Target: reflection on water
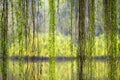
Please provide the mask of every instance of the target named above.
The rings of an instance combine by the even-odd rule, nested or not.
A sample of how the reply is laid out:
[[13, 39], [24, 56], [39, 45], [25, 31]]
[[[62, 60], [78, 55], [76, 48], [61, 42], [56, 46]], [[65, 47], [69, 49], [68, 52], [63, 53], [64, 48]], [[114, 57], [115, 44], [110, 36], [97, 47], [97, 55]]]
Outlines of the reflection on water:
[[[83, 67], [82, 74], [77, 74], [78, 72], [77, 65], [77, 61], [73, 60], [75, 61], [70, 61], [62, 62], [64, 61], [60, 62], [61, 61], [57, 62], [56, 61], [55, 69], [55, 73], [54, 78], [55, 76], [56, 80], [78, 80], [77, 77], [77, 76], [81, 76], [83, 79], [84, 80], [112, 80], [114, 79], [119, 80], [120, 72], [119, 66], [120, 64], [118, 61], [116, 65], [113, 61], [110, 65], [107, 61], [94, 61], [90, 62], [88, 61], [84, 61], [84, 64], [81, 66]], [[49, 62], [45, 61], [47, 62], [22, 62], [22, 63], [18, 61], [9, 61], [8, 74], [8, 80], [49, 80], [49, 74], [50, 76], [49, 71]], [[0, 74], [0, 80], [2, 80], [2, 71]], [[72, 64], [72, 68], [71, 66]]]

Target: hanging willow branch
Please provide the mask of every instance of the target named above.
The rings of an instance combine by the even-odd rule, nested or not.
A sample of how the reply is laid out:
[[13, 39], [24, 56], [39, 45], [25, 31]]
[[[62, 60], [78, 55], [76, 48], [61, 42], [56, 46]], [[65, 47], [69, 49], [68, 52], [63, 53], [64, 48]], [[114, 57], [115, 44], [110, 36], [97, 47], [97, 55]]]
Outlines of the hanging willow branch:
[[72, 16], [73, 10], [73, 0], [71, 0], [71, 10], [70, 21], [71, 19], [70, 26], [70, 30], [69, 31], [71, 36], [70, 45], [70, 51], [71, 49], [70, 53], [71, 51], [71, 56], [73, 56], [73, 43], [72, 38], [73, 34], [72, 36], [73, 23], [73, 14]]
[[89, 54], [88, 55], [90, 56], [87, 56], [91, 58], [92, 56], [92, 54], [96, 53], [94, 52], [95, 48], [94, 49], [95, 43], [94, 45], [95, 41], [94, 38], [95, 40], [95, 0], [90, 0], [89, 3]]
[[55, 55], [56, 57], [55, 50], [55, 1], [53, 0], [49, 0], [49, 10], [50, 16], [49, 29], [49, 80], [56, 80], [55, 77]]
[[27, 55], [27, 51], [28, 41], [28, 10], [29, 0], [25, 0], [24, 3], [25, 1], [24, 6], [24, 12], [25, 24], [24, 30], [26, 31], [24, 31], [25, 37], [25, 45], [26, 53]]
[[25, 22], [24, 15], [23, 16], [24, 12], [24, 0], [17, 0], [16, 2], [16, 6], [17, 10], [15, 11], [16, 19], [16, 27], [17, 25], [16, 29], [18, 38], [19, 48], [19, 78], [23, 78], [23, 68], [21, 67], [23, 63], [23, 59], [22, 59], [24, 52], [23, 54], [23, 49], [24, 43], [23, 45], [24, 41], [24, 32], [23, 34], [24, 30], [23, 31], [25, 24], [24, 26]]
[[[23, 53], [26, 54], [28, 57], [28, 45], [29, 47], [28, 43], [28, 39], [29, 35], [28, 30], [29, 30], [28, 25], [28, 21], [29, 15], [28, 10], [29, 4], [29, 0], [24, 0], [24, 22], [25, 20], [24, 29], [24, 35], [25, 39], [24, 44], [26, 52], [27, 53]], [[28, 72], [28, 66], [29, 62], [28, 64], [28, 58], [27, 60], [27, 67], [25, 72]], [[28, 79], [27, 75], [29, 74], [25, 73], [25, 79], [28, 80]]]
[[33, 45], [32, 50], [34, 53], [35, 45], [35, 40], [34, 42], [35, 36], [35, 2], [36, 1], [32, 0], [32, 17], [33, 29], [33, 41], [32, 45]]
[[109, 42], [110, 46], [109, 51], [107, 52], [111, 52], [107, 54], [111, 56], [109, 59], [108, 63], [110, 66], [110, 71], [108, 75], [109, 77], [109, 79], [114, 80], [118, 80], [119, 79], [117, 71], [117, 65], [118, 67], [117, 62], [118, 64], [117, 59], [117, 53], [118, 55], [117, 45], [118, 41], [117, 36], [117, 32], [118, 26], [117, 22], [118, 18], [117, 20], [118, 11], [117, 6], [118, 8], [118, 0], [112, 1], [114, 0], [110, 0], [110, 3], [111, 7], [110, 5], [111, 11], [110, 10], [111, 18], [110, 20], [111, 26], [109, 26], [110, 30], [110, 44]]
[[92, 61], [92, 55], [96, 54], [95, 53], [95, 0], [88, 0], [89, 12], [88, 11], [89, 15], [89, 32], [88, 41], [88, 45], [87, 49], [88, 47], [88, 52], [87, 57], [88, 55], [87, 59], [88, 57], [88, 63], [89, 67], [88, 70], [89, 68], [88, 72], [90, 75], [89, 79], [91, 80], [92, 78], [93, 69], [92, 64], [93, 66]]
[[7, 72], [8, 74], [7, 70], [8, 66], [7, 68], [8, 63], [7, 62], [8, 56], [7, 52], [8, 54], [8, 35], [7, 37], [8, 33], [8, 0], [3, 0], [3, 7], [2, 20], [1, 31], [1, 35], [2, 39], [1, 37], [2, 41], [1, 44], [1, 48], [2, 52], [1, 50], [2, 54], [2, 78], [3, 80], [7, 80]]
[[[11, 34], [13, 46], [15, 47], [15, 23], [14, 19], [15, 21], [14, 14], [14, 7], [13, 0], [11, 0], [11, 4], [12, 16], [12, 36]], [[13, 72], [15, 72], [15, 62], [13, 60]], [[15, 75], [12, 74], [12, 80], [14, 77], [13, 76]], [[15, 55], [15, 52], [11, 53], [14, 55]]]
[[110, 10], [111, 12], [110, 8], [110, 4], [109, 0], [105, 0], [107, 1], [103, 1], [104, 7], [104, 13], [105, 17], [104, 18], [104, 27], [105, 33], [106, 43], [106, 47], [107, 51], [106, 49], [107, 53], [109, 53], [109, 45], [110, 41], [109, 43], [110, 32], [110, 28], [109, 28], [111, 24], [110, 21]]
[[[71, 21], [70, 30], [69, 31], [71, 36], [70, 43], [70, 49], [71, 55], [73, 58], [74, 53], [73, 52], [73, 41], [72, 37], [73, 37], [72, 33], [73, 25], [73, 6], [74, 8], [73, 0], [71, 0], [71, 10], [70, 15], [71, 13], [70, 17]], [[75, 78], [73, 77], [72, 76], [74, 75], [73, 72], [74, 68], [73, 70], [74, 64], [74, 63], [75, 62], [71, 61], [71, 79], [72, 80]]]
[[105, 33], [106, 40], [107, 54], [108, 58], [109, 56], [108, 61], [109, 68], [108, 75], [108, 76], [110, 80], [118, 80], [117, 69], [117, 56], [118, 52], [117, 47], [117, 39], [118, 41], [117, 36], [117, 26], [118, 28], [117, 20], [117, 16], [118, 10], [117, 12], [118, 8], [117, 10], [118, 2], [118, 0], [113, 1], [111, 0], [106, 0], [103, 2], [104, 6], [104, 12], [105, 16], [104, 18], [105, 24], [104, 22], [105, 26], [104, 25]]

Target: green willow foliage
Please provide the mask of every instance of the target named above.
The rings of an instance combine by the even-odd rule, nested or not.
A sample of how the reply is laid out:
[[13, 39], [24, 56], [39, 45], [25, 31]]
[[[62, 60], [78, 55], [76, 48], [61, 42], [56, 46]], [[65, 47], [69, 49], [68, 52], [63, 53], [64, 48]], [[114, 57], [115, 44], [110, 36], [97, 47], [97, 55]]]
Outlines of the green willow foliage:
[[[12, 38], [13, 46], [15, 46], [15, 26], [14, 28], [15, 24], [14, 19], [15, 21], [14, 16], [14, 7], [13, 0], [11, 0], [10, 4], [11, 2], [11, 6], [12, 18], [12, 27], [13, 25], [12, 30]], [[13, 72], [15, 72], [15, 68], [13, 67]], [[13, 60], [13, 66], [15, 65]], [[14, 56], [14, 51], [13, 54]], [[13, 75], [12, 74], [12, 76], [13, 76]]]
[[22, 78], [23, 76], [22, 72], [23, 74], [23, 70], [21, 66], [23, 65], [23, 61], [22, 56], [23, 58], [23, 53], [24, 39], [24, 29], [23, 31], [25, 22], [24, 19], [24, 14], [23, 16], [24, 12], [24, 0], [17, 0], [16, 2], [17, 6], [15, 6], [19, 9], [15, 12], [16, 17], [17, 25], [16, 23], [17, 27], [16, 30], [17, 28], [17, 32], [19, 47], [19, 78]]
[[[72, 32], [74, 31], [72, 31], [73, 27], [73, 9], [74, 5], [73, 4], [73, 0], [69, 1], [71, 2], [71, 6], [70, 19], [71, 19], [70, 22], [71, 23], [69, 31], [71, 36], [70, 43], [70, 49], [71, 55], [72, 57], [74, 53], [73, 50], [73, 38], [72, 40], [73, 36]], [[75, 75], [73, 74], [74, 68], [73, 70], [74, 65], [73, 61], [71, 61], [71, 80], [75, 79], [74, 78], [73, 76], [72, 78], [72, 75]]]
[[7, 34], [8, 30], [8, 0], [4, 0], [2, 1], [3, 3], [3, 7], [1, 21], [1, 47], [2, 61], [2, 78], [3, 80], [7, 80], [7, 75], [8, 69], [7, 71], [8, 66], [7, 68], [8, 64], [7, 60], [8, 58], [8, 54], [7, 56], [8, 48], [8, 32]]
[[95, 0], [88, 0], [89, 14], [89, 28], [88, 41], [88, 48], [87, 46], [88, 54], [87, 52], [88, 60], [89, 67], [88, 70], [89, 75], [90, 73], [89, 79], [91, 80], [92, 78], [93, 69], [92, 64], [93, 66], [92, 61], [92, 57], [95, 53]]
[[[95, 2], [100, 1], [98, 0], [44, 0], [0, 0], [1, 5], [0, 6], [2, 10], [1, 12], [0, 10], [0, 16], [1, 20], [0, 21], [0, 52], [1, 52], [0, 56], [2, 60], [1, 65], [2, 78], [3, 80], [7, 80], [8, 78], [8, 58], [17, 57], [18, 57], [18, 64], [16, 64], [18, 68], [14, 69], [15, 64], [13, 60], [12, 71], [12, 77], [16, 76], [16, 79], [23, 80], [43, 80], [41, 79], [57, 80], [58, 74], [56, 74], [56, 69], [60, 67], [57, 65], [56, 67], [56, 57], [61, 56], [61, 55], [67, 57], [64, 54], [68, 54], [67, 58], [71, 59], [70, 65], [68, 67], [70, 72], [65, 73], [62, 75], [72, 76], [67, 79], [75, 80], [74, 79], [75, 76], [77, 80], [92, 80], [94, 76], [99, 75], [97, 74], [93, 75], [93, 74], [98, 72], [93, 71], [96, 70], [93, 66], [100, 66], [98, 65], [93, 65], [94, 62], [92, 62], [93, 57], [97, 57], [95, 55], [95, 50], [96, 42], [99, 43], [99, 40], [95, 41], [98, 36], [95, 36], [96, 29], [95, 24], [95, 12]], [[108, 71], [104, 72], [108, 74], [107, 77], [110, 80], [119, 80], [118, 73], [118, 39], [118, 35], [117, 31], [118, 25], [117, 19], [118, 11], [117, 6], [118, 8], [118, 0], [103, 0], [104, 10], [104, 30], [105, 40], [101, 39], [105, 43], [106, 47], [104, 51], [106, 51], [106, 53], [105, 57], [107, 57]], [[40, 58], [42, 60], [47, 57], [48, 61], [49, 68], [47, 71], [47, 67], [44, 63], [44, 69], [41, 61], [37, 66], [35, 62], [31, 62], [29, 66], [28, 61], [29, 57], [33, 59], [33, 60], [37, 60], [36, 57]], [[90, 22], [87, 24], [89, 29], [87, 33], [86, 26], [86, 16]], [[74, 56], [76, 60], [76, 56], [75, 53], [77, 47], [77, 58], [76, 63], [72, 61]], [[46, 29], [42, 32], [43, 31], [38, 28], [43, 28], [41, 27], [48, 28], [49, 33], [43, 32], [48, 30]], [[27, 59], [27, 64], [24, 65], [24, 60], [22, 59]], [[58, 26], [56, 26], [56, 18], [58, 18]], [[58, 34], [56, 28], [58, 27], [62, 29], [60, 31], [58, 28]], [[90, 8], [86, 11], [86, 6]], [[45, 17], [49, 15], [49, 20]], [[87, 11], [89, 15], [85, 16]], [[10, 50], [15, 50], [13, 51], [8, 51], [10, 47]], [[86, 66], [86, 62], [88, 62], [87, 67], [84, 66]], [[40, 20], [37, 19], [39, 14], [39, 16]], [[42, 20], [44, 23], [44, 25], [42, 25]], [[60, 8], [66, 8], [63, 10]], [[56, 15], [56, 11], [57, 9], [57, 14], [59, 15]], [[78, 43], [76, 39], [76, 38], [78, 38]], [[100, 48], [101, 51], [104, 48]], [[11, 57], [7, 56], [11, 54]], [[98, 54], [97, 56], [102, 56]], [[66, 68], [68, 66], [65, 66], [65, 70]], [[44, 5], [44, 8], [41, 7]], [[44, 10], [44, 13], [41, 12]], [[86, 5], [87, 3], [88, 1], [88, 5]], [[46, 14], [48, 11], [48, 15]], [[77, 24], [77, 20], [78, 18], [78, 22]], [[8, 30], [10, 27], [10, 31]], [[63, 67], [63, 64], [59, 64], [62, 65]], [[7, 8], [10, 7], [10, 9]], [[48, 25], [48, 27], [45, 26]], [[46, 55], [49, 54], [49, 56]], [[48, 73], [45, 72], [48, 71]], [[48, 76], [48, 78], [45, 77]], [[11, 10], [10, 12], [8, 11]], [[10, 37], [8, 36], [11, 35]], [[11, 64], [10, 67], [11, 69]], [[30, 77], [27, 76], [29, 75]], [[44, 79], [43, 77], [44, 74]], [[86, 77], [87, 74], [87, 79]]]
[[104, 12], [105, 16], [105, 28], [104, 26], [105, 32], [106, 41], [107, 53], [108, 57], [109, 55], [108, 62], [109, 66], [108, 77], [110, 80], [118, 80], [117, 73], [117, 53], [118, 55], [117, 44], [118, 42], [116, 41], [118, 40], [117, 37], [117, 26], [118, 28], [117, 19], [117, 15], [118, 13], [117, 8], [118, 4], [118, 0], [113, 1], [111, 0], [105, 0], [104, 3], [104, 10], [105, 14]]
[[[30, 28], [29, 30], [28, 25], [29, 13], [28, 14], [29, 9], [28, 11], [29, 5], [29, 0], [24, 0], [24, 16], [23, 14], [24, 18], [24, 23], [25, 21], [24, 28], [24, 38], [25, 36], [24, 44], [26, 52], [25, 54], [28, 56], [28, 48], [29, 44], [28, 46], [29, 40], [30, 35], [29, 37]], [[25, 70], [26, 72], [29, 71], [28, 68], [28, 58], [27, 61], [27, 69]], [[25, 80], [28, 80], [28, 76], [27, 78], [28, 74], [25, 75]]]
[[88, 49], [89, 49], [88, 57], [92, 58], [91, 57], [93, 56], [91, 55], [95, 53], [94, 48], [95, 50], [94, 46], [95, 48], [95, 0], [90, 0], [89, 3], [89, 37], [88, 35], [89, 39], [89, 45]]
[[24, 15], [25, 21], [25, 27], [24, 28], [25, 32], [24, 30], [25, 36], [25, 42], [24, 46], [25, 44], [26, 53], [27, 55], [27, 51], [28, 47], [27, 48], [28, 44], [28, 29], [29, 31], [28, 24], [28, 17], [29, 19], [28, 13], [28, 9], [29, 5], [28, 7], [29, 3], [29, 0], [25, 0], [24, 7], [24, 13], [25, 11]]
[[34, 42], [35, 36], [35, 9], [36, 11], [35, 6], [35, 0], [32, 0], [32, 17], [33, 29], [33, 48], [32, 49], [34, 53], [35, 45], [35, 40]]
[[49, 0], [49, 12], [50, 16], [49, 29], [49, 80], [56, 80], [55, 75], [55, 55], [56, 57], [55, 50], [55, 1], [53, 0]]

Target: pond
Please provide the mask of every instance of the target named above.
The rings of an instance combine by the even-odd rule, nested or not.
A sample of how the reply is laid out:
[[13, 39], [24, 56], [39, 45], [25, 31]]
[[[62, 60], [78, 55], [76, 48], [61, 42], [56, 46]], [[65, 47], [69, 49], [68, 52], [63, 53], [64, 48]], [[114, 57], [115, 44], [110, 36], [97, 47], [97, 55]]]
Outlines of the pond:
[[[117, 80], [119, 80], [120, 72], [120, 63], [118, 60], [118, 64], [114, 66], [113, 64], [113, 67], [115, 68], [110, 68], [110, 63], [109, 65], [107, 61], [99, 60], [94, 60], [90, 62], [90, 61], [85, 60], [83, 64], [81, 65], [83, 65], [82, 69], [84, 70], [79, 70], [83, 72], [79, 72], [82, 74], [78, 74], [77, 61], [78, 60], [72, 60], [74, 61], [69, 60], [65, 60], [57, 61], [55, 63], [55, 69], [54, 67], [55, 73], [49, 73], [50, 69], [50, 66], [49, 61], [45, 60], [47, 61], [23, 61], [13, 60], [9, 60], [8, 63], [9, 63], [7, 75], [8, 75], [8, 80], [49, 80], [50, 77], [54, 77], [54, 79], [59, 80], [79, 80], [78, 77], [78, 76], [82, 76], [83, 78], [83, 80], [113, 80], [109, 78], [111, 77], [109, 76], [116, 77]], [[2, 71], [0, 74], [0, 80], [2, 80]], [[116, 72], [116, 73], [113, 72], [117, 71]], [[50, 75], [53, 74], [52, 76]], [[52, 71], [52, 68], [51, 69]], [[115, 74], [112, 74], [113, 73]]]

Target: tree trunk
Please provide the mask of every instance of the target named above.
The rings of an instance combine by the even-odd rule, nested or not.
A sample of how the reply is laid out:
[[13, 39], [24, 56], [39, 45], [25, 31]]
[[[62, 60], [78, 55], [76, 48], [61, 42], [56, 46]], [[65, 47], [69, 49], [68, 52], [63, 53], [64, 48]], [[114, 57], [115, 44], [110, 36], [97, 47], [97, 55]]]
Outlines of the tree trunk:
[[78, 65], [78, 80], [83, 80], [83, 65], [84, 61], [83, 57], [85, 54], [85, 5], [86, 3], [85, 2], [87, 1], [83, 0], [79, 0], [79, 21], [78, 25], [79, 29], [78, 34], [79, 32], [78, 37], [78, 46], [79, 44], [78, 49], [78, 55], [77, 53], [78, 59], [78, 63], [77, 61]]

